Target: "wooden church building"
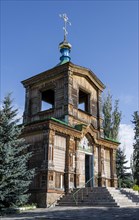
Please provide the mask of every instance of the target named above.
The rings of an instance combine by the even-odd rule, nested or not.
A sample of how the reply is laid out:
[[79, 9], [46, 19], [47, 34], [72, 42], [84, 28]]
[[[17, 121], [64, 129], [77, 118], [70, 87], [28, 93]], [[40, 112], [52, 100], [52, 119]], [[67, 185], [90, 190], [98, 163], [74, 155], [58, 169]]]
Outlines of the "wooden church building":
[[88, 180], [93, 187], [102, 186], [116, 187], [117, 185], [115, 155], [116, 157], [116, 150], [119, 144], [118, 142], [104, 138], [103, 131], [103, 120], [101, 114], [101, 94], [105, 87], [104, 85], [92, 71], [86, 68], [74, 64], [70, 62], [70, 55], [71, 45], [67, 42], [65, 33], [63, 42], [59, 44], [61, 55], [59, 64], [53, 68], [23, 81], [21, 82], [25, 88], [25, 107], [23, 119], [23, 122], [25, 126], [23, 136], [30, 145], [30, 149], [33, 153], [33, 155], [29, 162], [29, 167], [36, 167], [36, 174], [30, 187], [31, 201], [38, 204], [39, 207], [46, 207], [58, 198], [61, 193], [67, 193], [74, 188], [79, 188], [85, 185]]

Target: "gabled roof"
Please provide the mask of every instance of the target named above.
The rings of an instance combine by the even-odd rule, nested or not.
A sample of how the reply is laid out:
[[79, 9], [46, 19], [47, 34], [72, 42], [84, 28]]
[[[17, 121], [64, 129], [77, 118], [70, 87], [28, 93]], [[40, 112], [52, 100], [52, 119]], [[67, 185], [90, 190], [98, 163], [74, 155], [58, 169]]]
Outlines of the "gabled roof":
[[77, 65], [74, 64], [70, 62], [68, 62], [62, 65], [56, 66], [53, 68], [38, 74], [25, 80], [24, 80], [21, 82], [24, 86], [25, 87], [29, 85], [35, 84], [39, 80], [46, 80], [52, 77], [53, 74], [58, 74], [56, 75], [66, 72], [68, 73], [68, 70], [71, 70], [74, 74], [79, 75], [88, 79], [89, 80], [91, 80], [93, 84], [95, 84], [102, 92], [105, 87], [104, 85], [99, 79], [90, 69]]
[[84, 77], [88, 80], [89, 80], [94, 84], [95, 84], [97, 88], [99, 88], [102, 92], [105, 88], [105, 86], [101, 81], [94, 73], [94, 72], [89, 69], [88, 68], [77, 65], [74, 64], [70, 62], [69, 65], [69, 66], [73, 68], [73, 72], [74, 74], [79, 76]]

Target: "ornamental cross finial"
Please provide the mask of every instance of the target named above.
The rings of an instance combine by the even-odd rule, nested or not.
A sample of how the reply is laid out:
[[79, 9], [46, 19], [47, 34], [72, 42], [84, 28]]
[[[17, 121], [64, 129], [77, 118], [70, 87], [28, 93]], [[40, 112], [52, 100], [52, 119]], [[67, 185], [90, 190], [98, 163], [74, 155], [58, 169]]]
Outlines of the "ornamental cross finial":
[[68, 33], [67, 30], [67, 24], [71, 25], [71, 22], [70, 24], [69, 19], [65, 13], [63, 14], [59, 14], [59, 16], [63, 19], [64, 23], [64, 28], [63, 26], [64, 34], [64, 41], [66, 41], [66, 37]]

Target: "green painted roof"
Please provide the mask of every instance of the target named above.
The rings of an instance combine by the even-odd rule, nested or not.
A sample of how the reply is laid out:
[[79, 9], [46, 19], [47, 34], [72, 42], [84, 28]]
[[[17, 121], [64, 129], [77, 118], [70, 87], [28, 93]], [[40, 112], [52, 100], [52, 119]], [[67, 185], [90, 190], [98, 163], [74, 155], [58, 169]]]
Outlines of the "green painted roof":
[[61, 62], [57, 64], [57, 66], [65, 64], [66, 63], [70, 61], [64, 60], [62, 61]]
[[69, 126], [68, 123], [65, 122], [55, 118], [51, 117], [49, 118], [52, 120], [58, 122], [61, 124]]
[[106, 138], [103, 139], [110, 141], [120, 144], [120, 142], [111, 138], [104, 137]]
[[72, 126], [68, 125], [68, 123], [52, 117], [50, 117], [50, 119], [59, 123], [65, 125], [79, 131], [83, 130], [82, 129], [82, 126], [84, 125], [83, 123], [80, 128], [80, 125], [79, 127], [77, 126]]

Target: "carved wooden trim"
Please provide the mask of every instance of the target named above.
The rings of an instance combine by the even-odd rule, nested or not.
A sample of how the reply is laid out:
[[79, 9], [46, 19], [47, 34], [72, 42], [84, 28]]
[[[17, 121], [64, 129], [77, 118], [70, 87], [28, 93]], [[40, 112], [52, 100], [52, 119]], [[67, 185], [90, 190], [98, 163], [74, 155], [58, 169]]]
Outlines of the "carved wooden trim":
[[66, 128], [66, 127], [59, 124], [54, 123], [50, 122], [49, 127], [50, 129], [63, 134], [69, 135], [74, 137], [79, 138], [81, 137], [81, 132], [78, 131], [69, 127]]

